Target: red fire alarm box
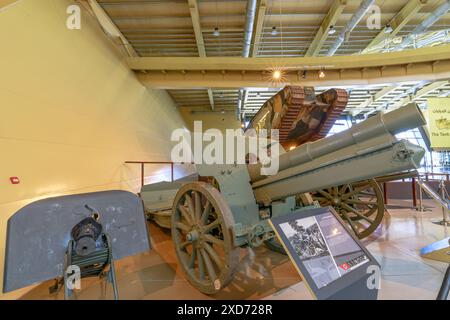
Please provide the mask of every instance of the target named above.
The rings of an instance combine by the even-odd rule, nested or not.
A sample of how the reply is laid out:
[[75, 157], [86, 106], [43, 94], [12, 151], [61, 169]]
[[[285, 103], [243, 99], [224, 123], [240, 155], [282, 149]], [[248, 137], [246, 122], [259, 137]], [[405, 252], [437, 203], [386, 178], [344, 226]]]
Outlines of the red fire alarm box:
[[17, 177], [10, 177], [10, 180], [11, 184], [18, 184], [20, 183], [20, 179]]

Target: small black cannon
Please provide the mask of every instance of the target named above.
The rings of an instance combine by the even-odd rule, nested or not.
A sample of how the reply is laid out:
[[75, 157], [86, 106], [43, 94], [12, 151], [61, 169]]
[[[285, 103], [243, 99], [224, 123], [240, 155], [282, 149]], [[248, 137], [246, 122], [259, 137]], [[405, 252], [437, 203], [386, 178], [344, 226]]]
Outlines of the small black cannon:
[[115, 298], [118, 296], [115, 282], [113, 261], [150, 250], [150, 243], [147, 230], [142, 202], [135, 194], [125, 191], [115, 190], [50, 198], [37, 201], [22, 208], [8, 220], [5, 267], [3, 292], [8, 292], [51, 279], [58, 279], [52, 290], [57, 290], [64, 283], [66, 299], [71, 296], [73, 279], [107, 275], [113, 286]]

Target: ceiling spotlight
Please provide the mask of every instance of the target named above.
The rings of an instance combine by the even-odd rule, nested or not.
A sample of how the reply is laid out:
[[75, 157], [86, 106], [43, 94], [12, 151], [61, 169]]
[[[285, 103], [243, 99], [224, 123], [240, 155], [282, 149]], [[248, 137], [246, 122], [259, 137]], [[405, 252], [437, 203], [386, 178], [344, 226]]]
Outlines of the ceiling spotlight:
[[263, 74], [265, 81], [270, 82], [273, 87], [277, 87], [281, 86], [281, 84], [285, 83], [289, 80], [285, 77], [286, 73], [285, 71], [282, 67], [278, 66], [274, 66], [266, 70], [268, 71]]
[[213, 35], [217, 37], [220, 36], [220, 32], [218, 27], [215, 27], [213, 33]]
[[336, 30], [332, 24], [329, 28], [328, 33], [330, 35], [337, 33], [336, 32]]
[[326, 75], [324, 71], [322, 69], [319, 73], [319, 78], [321, 78], [321, 79], [325, 78]]
[[393, 28], [389, 25], [386, 25], [385, 29], [384, 30], [385, 33], [388, 34], [392, 33], [393, 32]]
[[241, 123], [241, 128], [245, 128], [245, 124], [243, 123]]
[[280, 79], [282, 75], [280, 70], [274, 70], [272, 74], [272, 76], [274, 80], [278, 80]]
[[272, 29], [271, 34], [272, 36], [276, 36], [278, 33], [277, 28], [276, 30], [276, 26], [273, 26]]

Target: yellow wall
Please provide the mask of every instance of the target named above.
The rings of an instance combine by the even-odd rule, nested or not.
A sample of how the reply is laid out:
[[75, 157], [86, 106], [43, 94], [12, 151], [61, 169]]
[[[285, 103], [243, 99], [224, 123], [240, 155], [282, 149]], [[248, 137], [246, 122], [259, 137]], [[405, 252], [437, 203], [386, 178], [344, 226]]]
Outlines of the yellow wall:
[[[215, 128], [225, 132], [226, 129], [235, 129], [240, 128], [241, 124], [240, 121], [236, 120], [235, 112], [227, 112], [223, 114], [219, 112], [209, 112], [195, 113], [195, 111], [203, 110], [199, 108], [181, 107], [180, 111], [185, 122], [189, 130], [193, 131], [194, 121], [202, 121], [202, 127], [204, 131], [211, 128]], [[194, 113], [190, 112], [194, 110]]]
[[[137, 165], [124, 165], [125, 160], [169, 160], [171, 147], [168, 140], [173, 129], [184, 126], [184, 122], [166, 91], [150, 90], [143, 87], [122, 61], [123, 57], [112, 41], [105, 36], [94, 19], [87, 12], [82, 11], [82, 30], [67, 30], [66, 25], [66, 7], [75, 2], [64, 0], [24, 0], [0, 12], [0, 38], [2, 42], [0, 57], [0, 160], [0, 288], [2, 288], [6, 227], [7, 219], [21, 207], [40, 198], [58, 195], [108, 189], [124, 189], [137, 191], [139, 187], [139, 173]], [[158, 176], [160, 168], [148, 166], [147, 174]], [[22, 182], [18, 185], [11, 185], [8, 178], [12, 176], [18, 176]], [[16, 298], [23, 290], [0, 296], [0, 298]]]

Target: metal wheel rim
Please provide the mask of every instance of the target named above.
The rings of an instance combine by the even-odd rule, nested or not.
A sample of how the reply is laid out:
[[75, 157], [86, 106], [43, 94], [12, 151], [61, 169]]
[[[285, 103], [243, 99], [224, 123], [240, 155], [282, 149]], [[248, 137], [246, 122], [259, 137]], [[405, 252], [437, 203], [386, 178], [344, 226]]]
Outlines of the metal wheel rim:
[[233, 216], [229, 207], [218, 190], [212, 186], [202, 182], [185, 184], [177, 193], [172, 210], [172, 237], [179, 264], [189, 282], [200, 291], [207, 294], [213, 294], [219, 291], [230, 282], [239, 262], [239, 248], [234, 247], [230, 229], [234, 222]]

